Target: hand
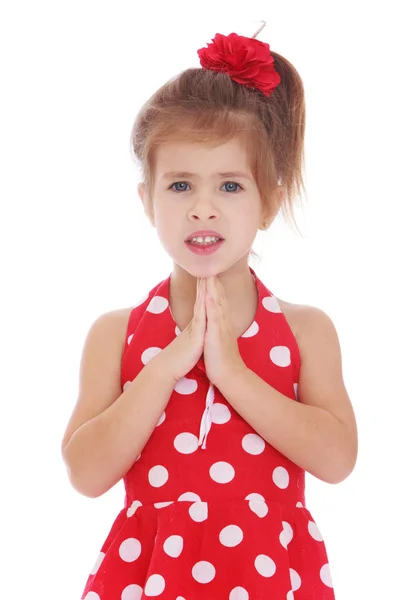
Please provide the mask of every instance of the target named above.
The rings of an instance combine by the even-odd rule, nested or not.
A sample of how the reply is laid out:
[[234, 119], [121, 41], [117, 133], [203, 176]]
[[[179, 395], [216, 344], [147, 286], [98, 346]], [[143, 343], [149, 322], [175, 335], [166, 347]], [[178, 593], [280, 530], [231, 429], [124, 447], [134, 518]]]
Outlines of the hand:
[[197, 292], [193, 318], [186, 328], [167, 346], [153, 359], [161, 362], [161, 368], [166, 370], [172, 377], [176, 383], [193, 369], [203, 354], [206, 326], [206, 314], [205, 301], [206, 285], [204, 279], [197, 279]]
[[239, 352], [238, 344], [230, 314], [223, 286], [217, 276], [206, 278], [206, 290], [205, 303], [207, 322], [206, 326], [204, 350], [204, 359], [205, 367], [208, 378], [215, 386], [219, 387], [236, 373], [247, 368]]

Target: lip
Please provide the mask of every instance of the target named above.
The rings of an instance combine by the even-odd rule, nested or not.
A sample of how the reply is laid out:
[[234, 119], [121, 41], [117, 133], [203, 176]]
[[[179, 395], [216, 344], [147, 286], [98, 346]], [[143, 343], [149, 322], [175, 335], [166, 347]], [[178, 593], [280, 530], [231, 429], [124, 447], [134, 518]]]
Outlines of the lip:
[[198, 237], [201, 236], [203, 237], [208, 235], [209, 236], [215, 236], [223, 240], [225, 240], [224, 239], [220, 233], [214, 230], [197, 230], [189, 235], [185, 240], [186, 242], [194, 237]]

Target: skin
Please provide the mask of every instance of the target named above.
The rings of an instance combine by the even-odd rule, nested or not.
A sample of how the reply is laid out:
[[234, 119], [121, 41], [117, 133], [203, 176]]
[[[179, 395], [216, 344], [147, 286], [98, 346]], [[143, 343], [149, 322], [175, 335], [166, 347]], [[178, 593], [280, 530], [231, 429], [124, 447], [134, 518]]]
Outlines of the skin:
[[[256, 182], [253, 177], [245, 149], [236, 138], [216, 147], [180, 141], [164, 143], [157, 149], [155, 159], [155, 174], [152, 200], [147, 197], [144, 184], [140, 184], [138, 191], [146, 213], [154, 227], [164, 248], [173, 261], [170, 292], [175, 304], [184, 304], [193, 307], [195, 302], [197, 278], [207, 278], [217, 277], [223, 288], [228, 305], [233, 314], [237, 314], [241, 305], [253, 299], [256, 292], [253, 280], [248, 267], [248, 256], [258, 231], [272, 222], [280, 207], [280, 203], [269, 203], [277, 208], [275, 214], [265, 214]], [[219, 232], [225, 240], [222, 246], [216, 253], [206, 256], [195, 255], [183, 243], [187, 236], [198, 229], [213, 229]], [[168, 171], [183, 171], [193, 173], [193, 177], [164, 178]], [[217, 172], [244, 171], [249, 177], [219, 177]]]

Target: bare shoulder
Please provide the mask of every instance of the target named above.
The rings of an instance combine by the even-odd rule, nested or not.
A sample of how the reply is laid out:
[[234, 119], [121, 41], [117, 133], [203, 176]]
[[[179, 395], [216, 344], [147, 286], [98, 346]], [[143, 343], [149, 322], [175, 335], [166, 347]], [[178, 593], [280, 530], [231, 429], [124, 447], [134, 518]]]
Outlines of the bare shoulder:
[[294, 312], [294, 318], [297, 323], [298, 331], [298, 343], [301, 359], [301, 364], [298, 387], [298, 400], [304, 404], [319, 407], [331, 413], [345, 428], [352, 454], [352, 461], [354, 465], [357, 455], [357, 427], [353, 407], [344, 382], [342, 363], [342, 352], [338, 335], [335, 325], [329, 315], [321, 309], [313, 306], [305, 305], [294, 305], [290, 310]]
[[280, 308], [286, 319], [298, 343], [299, 343], [300, 327], [300, 322], [304, 315], [305, 314], [303, 310], [304, 305], [297, 304], [285, 301], [277, 297], [276, 298], [277, 302], [278, 301]]
[[67, 444], [73, 434], [79, 427], [105, 410], [122, 394], [121, 375], [121, 361], [124, 348], [128, 322], [132, 307], [108, 311], [96, 318], [88, 330], [83, 347], [80, 365], [78, 398], [65, 431], [62, 443], [62, 449]]

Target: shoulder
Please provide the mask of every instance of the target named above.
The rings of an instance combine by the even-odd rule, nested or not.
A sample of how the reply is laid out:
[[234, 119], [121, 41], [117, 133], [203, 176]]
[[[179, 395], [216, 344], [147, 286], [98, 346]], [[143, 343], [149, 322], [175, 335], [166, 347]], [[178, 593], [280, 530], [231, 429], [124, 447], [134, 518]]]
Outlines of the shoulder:
[[101, 337], [105, 339], [110, 338], [118, 345], [124, 345], [127, 331], [128, 323], [133, 307], [115, 309], [104, 313], [97, 317], [91, 326], [89, 334], [93, 334], [95, 338]]

